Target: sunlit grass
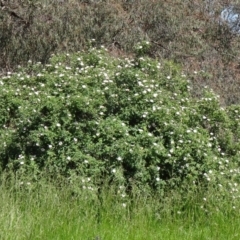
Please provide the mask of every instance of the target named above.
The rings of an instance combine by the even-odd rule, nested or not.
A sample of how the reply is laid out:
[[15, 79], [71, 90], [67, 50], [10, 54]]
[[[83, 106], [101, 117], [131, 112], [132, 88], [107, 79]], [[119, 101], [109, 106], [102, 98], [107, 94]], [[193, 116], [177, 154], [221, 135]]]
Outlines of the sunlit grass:
[[[162, 199], [155, 197], [150, 198], [135, 196], [129, 204], [122, 205], [114, 194], [113, 188], [106, 188], [101, 195], [101, 198], [97, 198], [92, 194], [83, 190], [81, 194], [73, 195], [70, 188], [66, 186], [61, 188], [57, 188], [50, 184], [39, 184], [33, 188], [18, 188], [16, 185], [10, 189], [3, 182], [0, 189], [0, 223], [1, 227], [0, 236], [1, 239], [12, 239], [17, 240], [24, 239], [87, 239], [110, 239], [140, 239], [192, 239], [239, 239], [239, 228], [240, 220], [238, 216], [240, 206], [236, 206], [236, 214], [232, 213], [231, 203], [225, 202], [219, 203], [216, 199], [215, 203], [205, 203], [208, 208], [208, 212], [201, 208], [201, 201], [200, 196], [188, 194], [187, 199], [179, 199], [178, 194], [172, 193], [172, 197]], [[181, 211], [177, 211], [181, 205], [188, 206]], [[207, 198], [211, 199], [211, 192]], [[220, 211], [215, 211], [217, 206]]]

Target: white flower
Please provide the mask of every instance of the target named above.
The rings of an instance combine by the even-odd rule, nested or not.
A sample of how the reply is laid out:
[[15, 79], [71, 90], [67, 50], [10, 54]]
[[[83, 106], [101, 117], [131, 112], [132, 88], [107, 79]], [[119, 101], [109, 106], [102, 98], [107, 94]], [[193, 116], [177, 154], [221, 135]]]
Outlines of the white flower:
[[122, 205], [125, 209], [126, 207], [126, 203], [123, 203]]
[[119, 161], [122, 161], [122, 158], [120, 156], [116, 159]]
[[160, 181], [160, 178], [158, 177], [157, 176], [156, 181]]
[[116, 173], [116, 169], [112, 169], [112, 173]]

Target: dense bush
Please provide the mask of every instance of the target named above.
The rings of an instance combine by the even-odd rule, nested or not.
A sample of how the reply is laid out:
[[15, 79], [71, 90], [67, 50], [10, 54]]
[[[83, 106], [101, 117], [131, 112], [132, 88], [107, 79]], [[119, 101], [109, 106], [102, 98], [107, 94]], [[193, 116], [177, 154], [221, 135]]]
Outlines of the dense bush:
[[199, 184], [222, 184], [237, 181], [239, 169], [240, 106], [232, 106], [225, 109], [220, 107], [218, 96], [206, 88], [203, 98], [196, 99], [191, 96], [188, 78], [177, 64], [170, 61], [159, 62], [150, 58], [141, 56], [143, 50], [148, 51], [148, 41], [136, 46], [136, 53], [140, 56], [133, 59], [127, 58], [123, 59], [111, 57], [105, 48], [98, 49], [94, 48], [73, 54], [53, 55], [47, 65], [29, 63], [27, 68], [20, 68], [14, 73], [9, 72], [0, 79], [0, 126], [0, 157], [2, 170], [14, 171], [18, 177], [32, 181], [43, 174], [54, 178], [63, 177], [73, 182], [78, 181], [79, 187], [93, 187], [99, 185], [107, 179], [127, 188], [137, 187], [140, 191], [148, 192], [152, 190], [160, 192], [169, 187], [182, 189], [189, 184], [189, 188], [193, 188]]

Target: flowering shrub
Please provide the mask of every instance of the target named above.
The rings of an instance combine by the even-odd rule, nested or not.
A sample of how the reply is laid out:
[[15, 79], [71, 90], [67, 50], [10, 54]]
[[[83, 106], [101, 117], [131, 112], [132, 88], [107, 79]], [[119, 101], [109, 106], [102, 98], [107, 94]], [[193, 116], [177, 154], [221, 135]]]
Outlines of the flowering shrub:
[[78, 52], [74, 54], [53, 55], [48, 65], [34, 64], [30, 62], [28, 67], [15, 73], [8, 72], [6, 76], [0, 78], [0, 125], [0, 138], [1, 142], [0, 149], [1, 168], [11, 170], [20, 176], [35, 179], [42, 173], [55, 178], [61, 176], [71, 181], [78, 181], [79, 186], [93, 188], [107, 179], [120, 185], [128, 190], [133, 187], [145, 192], [154, 191], [161, 192], [170, 187], [182, 189], [190, 183], [193, 188], [199, 184], [222, 184], [229, 182], [237, 182], [239, 171], [239, 145], [240, 129], [239, 124], [240, 110], [238, 106], [233, 106], [226, 109], [221, 108], [216, 95], [207, 88], [204, 97], [197, 99], [191, 97], [189, 82], [179, 66], [172, 62], [159, 62], [146, 57], [137, 57], [133, 59], [120, 59], [110, 57], [104, 47], [100, 49], [92, 48], [85, 52]]
[[137, 44], [134, 49], [136, 54], [138, 57], [146, 55], [150, 52], [151, 45], [149, 41], [144, 41], [142, 42]]

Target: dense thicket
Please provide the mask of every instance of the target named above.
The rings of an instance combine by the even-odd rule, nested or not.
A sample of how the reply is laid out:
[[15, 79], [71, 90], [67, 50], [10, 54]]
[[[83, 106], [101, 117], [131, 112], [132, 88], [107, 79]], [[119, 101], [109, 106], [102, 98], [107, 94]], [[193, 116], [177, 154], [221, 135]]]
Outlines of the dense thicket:
[[27, 68], [19, 68], [17, 72], [8, 74], [1, 78], [0, 103], [0, 156], [2, 170], [9, 170], [16, 173], [18, 178], [31, 182], [43, 175], [57, 179], [58, 177], [67, 179], [67, 181], [77, 183], [77, 187], [88, 186], [93, 188], [107, 180], [126, 187], [128, 190], [134, 187], [143, 192], [157, 191], [163, 193], [165, 189], [177, 187], [179, 191], [194, 188], [198, 185], [212, 184], [216, 187], [238, 181], [239, 167], [239, 143], [240, 131], [239, 124], [240, 106], [232, 106], [224, 109], [220, 105], [218, 96], [206, 88], [203, 98], [196, 99], [191, 96], [188, 76], [184, 74], [179, 66], [170, 61], [160, 62], [141, 55], [151, 50], [150, 42], [144, 42], [135, 46], [136, 57], [132, 59], [128, 58], [123, 59], [113, 57], [103, 48], [99, 49], [91, 48], [87, 51], [53, 56], [47, 65], [29, 63]]

